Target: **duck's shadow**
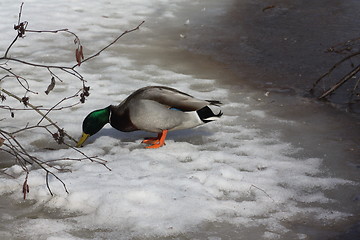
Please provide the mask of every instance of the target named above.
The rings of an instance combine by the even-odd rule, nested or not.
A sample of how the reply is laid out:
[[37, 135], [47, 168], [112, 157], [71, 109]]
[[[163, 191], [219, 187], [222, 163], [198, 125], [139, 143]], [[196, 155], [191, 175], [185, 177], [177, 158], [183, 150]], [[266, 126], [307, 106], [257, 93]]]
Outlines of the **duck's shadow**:
[[[147, 137], [156, 137], [158, 134], [144, 131], [125, 132], [121, 132], [115, 129], [111, 128], [104, 128], [99, 132], [91, 137], [92, 142], [101, 137], [106, 136], [114, 138], [119, 140], [123, 142], [134, 142], [141, 141]], [[199, 128], [193, 129], [178, 130], [169, 132], [166, 139], [175, 141], [180, 142], [185, 141], [183, 142], [188, 142], [197, 145], [203, 143], [203, 137], [210, 136], [214, 134], [204, 128], [200, 127]]]

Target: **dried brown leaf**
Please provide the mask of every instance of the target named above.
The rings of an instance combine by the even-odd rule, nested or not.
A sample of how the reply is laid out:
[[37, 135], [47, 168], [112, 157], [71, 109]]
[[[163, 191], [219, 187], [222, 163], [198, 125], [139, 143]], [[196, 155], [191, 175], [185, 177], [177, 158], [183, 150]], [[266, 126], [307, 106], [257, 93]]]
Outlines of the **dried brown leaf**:
[[81, 64], [81, 54], [79, 49], [78, 47], [75, 51], [76, 60], [78, 64], [79, 67]]
[[268, 6], [262, 9], [263, 12], [266, 12], [264, 11], [277, 7], [274, 5], [270, 5], [272, 6]]
[[80, 56], [83, 61], [84, 59], [83, 51], [83, 47], [81, 44], [80, 47]]
[[54, 75], [51, 79], [51, 82], [47, 88], [48, 89], [44, 92], [48, 95], [54, 88], [55, 86], [55, 80]]
[[28, 105], [29, 97], [23, 97], [21, 100], [23, 104], [27, 107]]
[[27, 180], [25, 180], [23, 184], [23, 188], [22, 192], [23, 192], [24, 199], [26, 199], [27, 192], [28, 194], [29, 192], [29, 185], [27, 184]]

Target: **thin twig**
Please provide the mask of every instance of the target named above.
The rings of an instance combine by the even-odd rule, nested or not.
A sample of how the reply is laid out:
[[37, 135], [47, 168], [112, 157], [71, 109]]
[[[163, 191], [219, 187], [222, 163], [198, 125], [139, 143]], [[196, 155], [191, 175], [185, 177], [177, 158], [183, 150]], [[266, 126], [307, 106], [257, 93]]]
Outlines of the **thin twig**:
[[10, 133], [11, 135], [15, 135], [21, 132], [31, 130], [29, 129], [40, 128], [47, 128], [54, 125], [50, 124], [47, 124], [49, 125], [38, 125], [30, 126], [23, 128], [20, 129]]
[[264, 190], [252, 184], [249, 189], [249, 191], [250, 191], [252, 187], [253, 187], [261, 191], [274, 202], [276, 201]]
[[26, 65], [32, 66], [35, 67], [44, 68], [49, 69], [47, 68], [55, 69], [59, 69], [64, 70], [62, 69], [72, 70], [72, 67], [63, 66], [55, 65], [48, 65], [36, 63], [30, 62], [15, 58], [9, 57], [4, 57], [6, 56], [2, 57], [1, 56], [0, 60], [4, 60], [16, 62]]
[[92, 162], [95, 162], [102, 165], [107, 169], [110, 171], [112, 171], [111, 168], [110, 168], [106, 165], [107, 161], [100, 158], [96, 156], [92, 157], [87, 156], [84, 152], [80, 151], [79, 149], [67, 144], [68, 143], [64, 143], [65, 145], [81, 154], [82, 155]]
[[324, 92], [319, 98], [320, 99], [322, 99], [326, 97], [332, 93], [341, 86], [347, 81], [357, 74], [360, 70], [360, 65], [359, 65], [356, 67], [351, 71], [347, 74], [329, 89]]
[[[16, 78], [16, 79], [21, 86], [27, 91], [25, 92], [33, 92], [31, 93], [36, 94], [38, 93], [31, 90], [30, 91], [30, 87], [28, 81], [24, 78], [15, 74], [11, 69], [5, 68], [1, 66], [0, 65], [0, 69], [2, 69], [6, 71], [12, 75], [7, 75], [4, 77], [12, 77]], [[24, 81], [26, 85], [23, 84], [21, 80], [23, 80]]]
[[45, 119], [50, 112], [63, 102], [70, 99], [77, 97], [79, 93], [82, 90], [78, 90], [74, 95], [67, 97], [66, 97], [61, 100], [48, 110], [47, 111], [46, 113], [42, 115], [42, 117], [37, 124], [38, 125]]
[[321, 76], [314, 82], [313, 87], [309, 90], [312, 91], [313, 91], [317, 85], [322, 79], [330, 74], [340, 65], [344, 62], [358, 55], [360, 55], [360, 52], [356, 52], [354, 53], [349, 55], [345, 57], [336, 63], [325, 73]]
[[[69, 193], [65, 184], [58, 176], [44, 166], [44, 163], [34, 156], [30, 155], [22, 146], [16, 139], [14, 136], [7, 132], [0, 129], [0, 132], [3, 136], [6, 135], [10, 137], [22, 151], [15, 151], [16, 148], [12, 147], [9, 149], [12, 149], [14, 153], [17, 157], [23, 158], [22, 154], [28, 158], [30, 160], [24, 160], [24, 162], [33, 163], [35, 163], [42, 169], [46, 172], [46, 184], [49, 191], [52, 196], [53, 196], [52, 192], [50, 188], [48, 179], [49, 175], [50, 174], [56, 178], [59, 182], [61, 182], [67, 194], [68, 193]], [[27, 183], [27, 177], [29, 172], [25, 165], [21, 165], [26, 173], [26, 175], [23, 187], [24, 198], [26, 198], [26, 192], [28, 192], [28, 186], [27, 185], [27, 190], [25, 193], [24, 191], [24, 187]], [[47, 166], [52, 167], [50, 166], [45, 163]]]
[[[31, 160], [32, 158], [23, 147], [15, 137], [11, 134], [1, 129], [0, 130], [0, 134], [5, 138], [7, 143], [3, 143], [4, 146], [8, 147], [16, 158], [18, 159], [21, 166], [24, 170], [27, 170], [25, 163], [32, 164], [32, 162], [27, 160], [24, 156], [26, 156]], [[1, 147], [0, 150], [2, 150]]]
[[1, 173], [5, 175], [14, 179], [17, 178], [5, 172], [5, 170], [1, 169], [0, 172]]
[[[353, 44], [358, 41], [360, 40], [360, 37], [358, 37], [356, 38], [350, 39], [344, 42], [341, 42], [334, 45], [330, 47], [325, 51], [328, 52], [333, 52], [341, 54], [342, 53], [345, 51], [351, 51], [352, 49], [352, 47], [348, 45], [352, 43]], [[336, 49], [342, 46], [344, 48]]]
[[351, 99], [356, 93], [356, 91], [358, 87], [360, 82], [360, 78], [358, 78], [354, 87], [352, 91], [351, 92]]
[[[17, 35], [7, 49], [4, 55], [5, 59], [6, 58], [12, 46], [13, 46], [20, 36], [19, 32], [19, 30]], [[18, 22], [17, 26], [20, 26], [20, 21], [22, 13], [22, 9], [23, 9], [24, 2], [22, 2], [20, 8], [18, 16]]]
[[[139, 29], [141, 25], [145, 23], [145, 21], [142, 21], [138, 26], [130, 30], [127, 30], [125, 31], [121, 34], [114, 40], [110, 43], [104, 47], [96, 53], [88, 57], [81, 61], [81, 63], [83, 63], [99, 55], [108, 48], [114, 44], [122, 37], [127, 34], [137, 30]], [[71, 68], [74, 68], [79, 65], [75, 65]]]
[[[49, 118], [43, 113], [39, 110], [33, 105], [31, 103], [27, 103], [27, 106], [31, 107], [34, 110], [42, 116], [55, 127], [59, 130], [62, 130], [58, 125]], [[0, 87], [0, 91], [1, 91], [10, 96], [22, 102], [22, 99], [14, 94]], [[76, 143], [78, 141], [71, 136], [66, 133], [65, 134], [68, 138]]]

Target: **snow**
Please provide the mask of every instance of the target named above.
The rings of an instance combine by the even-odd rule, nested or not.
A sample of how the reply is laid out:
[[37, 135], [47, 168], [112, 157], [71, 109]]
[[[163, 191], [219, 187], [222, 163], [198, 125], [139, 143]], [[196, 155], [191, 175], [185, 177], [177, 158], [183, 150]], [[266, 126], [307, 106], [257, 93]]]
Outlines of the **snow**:
[[[16, 175], [16, 180], [1, 175], [0, 194], [27, 208], [36, 217], [26, 216], [9, 221], [12, 230], [0, 232], [0, 236], [10, 236], [22, 239], [110, 239], [151, 238], [185, 235], [195, 231], [208, 223], [228, 223], [243, 229], [259, 227], [262, 239], [277, 239], [290, 230], [284, 222], [312, 218], [331, 222], [349, 216], [349, 212], [329, 211], [324, 204], [332, 201], [324, 192], [339, 186], [353, 184], [349, 181], [324, 175], [321, 171], [322, 159], [299, 157], [295, 154], [303, 150], [279, 139], [278, 134], [264, 132], [261, 128], [261, 121], [281, 122], [296, 127], [296, 122], [289, 122], [269, 116], [265, 111], [256, 108], [256, 100], [246, 91], [237, 93], [236, 102], [230, 98], [232, 93], [213, 79], [205, 79], [168, 69], [154, 63], [141, 64], [130, 52], [122, 53], [123, 49], [153, 49], [139, 39], [128, 43], [125, 36], [123, 40], [80, 68], [91, 87], [90, 96], [85, 104], [53, 113], [49, 115], [73, 136], [80, 136], [82, 119], [92, 110], [118, 103], [136, 89], [149, 85], [164, 85], [176, 88], [199, 98], [221, 100], [224, 114], [221, 120], [190, 130], [171, 132], [164, 147], [154, 150], [144, 149], [141, 140], [150, 134], [144, 132], [122, 133], [112, 129], [108, 126], [96, 135], [91, 137], [81, 150], [90, 156], [99, 156], [106, 161], [111, 171], [99, 164], [86, 161], [56, 161], [56, 167], [72, 170], [56, 173], [66, 184], [70, 194], [66, 194], [59, 181], [50, 176], [50, 186], [55, 196], [51, 197], [46, 187], [44, 171], [33, 166], [29, 176], [30, 193], [24, 201], [20, 192], [24, 178], [21, 168], [16, 165], [7, 168], [6, 173]], [[135, 26], [143, 20], [164, 22], [175, 19], [179, 1], [158, 0], [152, 1], [135, 0], [131, 1], [51, 1], [33, 0], [25, 1], [23, 18], [29, 21], [29, 28], [54, 29], [66, 27], [80, 35], [86, 54], [93, 52], [107, 44], [120, 32]], [[57, 56], [63, 64], [74, 63], [72, 52], [72, 38], [63, 36], [61, 42], [55, 34], [48, 37], [30, 35], [20, 40], [11, 52], [13, 56], [24, 56], [35, 61], [57, 61]], [[39, 94], [29, 96], [34, 105], [46, 104], [51, 106], [67, 95], [71, 95], [81, 87], [81, 82], [62, 73], [57, 73], [64, 79], [64, 83], [57, 82], [54, 91], [47, 96], [44, 92], [50, 80], [45, 71], [30, 71], [31, 85]], [[45, 160], [80, 156], [74, 150], [58, 147], [49, 140], [49, 134], [31, 130], [18, 136], [30, 151]], [[16, 21], [20, 1], [7, 0], [0, 3], [0, 18], [5, 20], [0, 24], [0, 30], [5, 37], [0, 39], [1, 50], [8, 45], [14, 33], [11, 28]], [[0, 123], [2, 128], [11, 130], [12, 126], [23, 126], [28, 122], [35, 123], [40, 119], [28, 111], [17, 112], [14, 119], [7, 115]], [[20, 95], [24, 92], [15, 81], [1, 81], [1, 87], [12, 90]], [[156, 30], [145, 24], [140, 30], [129, 35], [136, 39], [140, 32], [142, 37], [152, 37], [151, 32]], [[0, 214], [1, 219], [7, 219], [8, 215]], [[212, 236], [207, 239], [221, 239], [221, 237]], [[183, 27], [185, 21], [181, 20], [178, 26]], [[316, 207], [303, 203], [316, 203]], [[303, 239], [304, 235], [299, 233], [298, 238]], [[192, 19], [187, 19], [185, 23], [189, 24]], [[56, 150], [47, 150], [53, 146]]]

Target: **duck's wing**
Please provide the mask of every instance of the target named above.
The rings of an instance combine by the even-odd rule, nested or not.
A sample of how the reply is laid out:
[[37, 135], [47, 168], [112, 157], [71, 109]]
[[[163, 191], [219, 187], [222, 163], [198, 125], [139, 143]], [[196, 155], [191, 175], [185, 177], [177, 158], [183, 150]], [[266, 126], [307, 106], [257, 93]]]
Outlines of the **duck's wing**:
[[174, 108], [183, 111], [195, 111], [200, 109], [208, 105], [217, 105], [222, 104], [218, 101], [204, 100], [200, 100], [190, 95], [172, 88], [163, 86], [151, 86], [143, 88], [136, 91], [128, 97], [124, 104], [128, 104], [126, 102], [143, 99], [152, 100], [157, 102], [169, 108]]

